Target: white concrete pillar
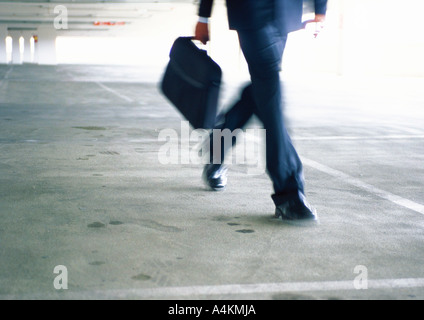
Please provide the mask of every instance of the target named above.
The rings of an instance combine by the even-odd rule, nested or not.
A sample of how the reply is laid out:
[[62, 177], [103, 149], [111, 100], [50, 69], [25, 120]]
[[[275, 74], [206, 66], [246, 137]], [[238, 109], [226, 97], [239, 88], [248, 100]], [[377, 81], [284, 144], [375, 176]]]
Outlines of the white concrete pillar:
[[0, 25], [0, 64], [6, 64], [7, 62], [6, 41], [6, 37], [8, 36], [7, 26], [5, 25]]
[[22, 60], [20, 46], [20, 39], [22, 36], [22, 32], [20, 31], [9, 31], [9, 34], [12, 39], [12, 63], [15, 64], [22, 64]]
[[24, 39], [24, 43], [23, 62], [25, 63], [31, 63], [32, 61], [31, 47], [31, 43], [32, 33], [25, 32], [23, 35]]
[[57, 64], [56, 47], [56, 30], [52, 27], [50, 28], [39, 28], [37, 32], [38, 39], [37, 48], [37, 53], [38, 63], [41, 64], [50, 65]]
[[34, 39], [34, 48], [33, 59], [33, 63], [38, 64], [38, 59], [39, 61], [38, 56], [38, 33], [37, 33], [33, 35]]

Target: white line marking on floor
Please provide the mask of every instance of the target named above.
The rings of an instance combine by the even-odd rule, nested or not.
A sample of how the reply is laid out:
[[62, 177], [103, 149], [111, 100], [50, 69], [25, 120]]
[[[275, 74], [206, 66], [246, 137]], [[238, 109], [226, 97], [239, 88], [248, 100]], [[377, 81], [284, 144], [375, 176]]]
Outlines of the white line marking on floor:
[[[140, 299], [170, 297], [185, 297], [192, 296], [225, 295], [258, 294], [309, 292], [335, 291], [340, 290], [347, 291], [358, 290], [355, 286], [354, 280], [347, 280], [345, 281], [300, 282], [274, 283], [246, 284], [214, 285], [215, 286], [195, 286], [173, 287], [151, 288], [113, 289], [86, 291], [74, 291], [70, 288], [64, 292], [59, 292], [55, 291], [51, 294], [46, 293], [14, 295], [0, 295], [0, 299], [4, 300], [13, 299], [48, 299], [56, 297], [63, 299], [119, 299], [136, 298]], [[360, 289], [365, 292], [368, 289], [387, 289], [424, 288], [424, 278], [404, 278], [402, 279], [391, 279], [367, 280], [367, 289]]]
[[0, 87], [2, 87], [5, 81], [7, 81], [9, 77], [9, 75], [12, 71], [13, 70], [13, 66], [11, 66], [6, 72], [4, 76], [0, 81]]
[[359, 188], [367, 191], [391, 202], [401, 206], [419, 213], [424, 214], [424, 205], [415, 202], [383, 190], [366, 183], [360, 180], [350, 176], [340, 171], [331, 168], [309, 159], [302, 158], [302, 162], [306, 165], [310, 167], [334, 177], [340, 179], [344, 182]]
[[134, 100], [112, 89], [100, 82], [96, 82], [96, 84], [100, 86], [100, 87], [113, 94], [128, 102], [134, 102]]
[[292, 139], [294, 140], [305, 141], [312, 140], [310, 141], [319, 140], [386, 140], [409, 139], [424, 139], [424, 135], [422, 134], [416, 134], [414, 135], [388, 135], [366, 136], [322, 136], [300, 137], [296, 137]]
[[[265, 283], [257, 284], [245, 284], [206, 286], [173, 287], [163, 288], [143, 289], [123, 290], [118, 290], [110, 292], [115, 296], [135, 295], [137, 297], [143, 298], [163, 296], [174, 297], [208, 295], [254, 294], [284, 293], [291, 292], [329, 291], [342, 290], [357, 290], [353, 280], [349, 281], [334, 281], [312, 282]], [[372, 280], [368, 280], [368, 289], [380, 289], [409, 288], [424, 287], [424, 278], [417, 278], [415, 279], [394, 279]]]
[[405, 125], [394, 124], [390, 124], [389, 127], [389, 128], [401, 131], [406, 132], [409, 134], [417, 135], [421, 135], [423, 134], [423, 130], [421, 129], [410, 128], [410, 123], [409, 123]]

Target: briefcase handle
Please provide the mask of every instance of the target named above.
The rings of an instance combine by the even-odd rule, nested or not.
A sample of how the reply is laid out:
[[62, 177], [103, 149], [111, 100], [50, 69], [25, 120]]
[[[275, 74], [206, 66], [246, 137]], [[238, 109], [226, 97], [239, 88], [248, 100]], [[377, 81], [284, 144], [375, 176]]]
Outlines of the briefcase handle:
[[211, 41], [208, 41], [207, 44], [204, 44], [199, 40], [194, 39], [194, 36], [189, 36], [191, 37], [184, 37], [190, 39], [197, 47], [207, 52], [208, 54], [209, 55], [211, 51]]

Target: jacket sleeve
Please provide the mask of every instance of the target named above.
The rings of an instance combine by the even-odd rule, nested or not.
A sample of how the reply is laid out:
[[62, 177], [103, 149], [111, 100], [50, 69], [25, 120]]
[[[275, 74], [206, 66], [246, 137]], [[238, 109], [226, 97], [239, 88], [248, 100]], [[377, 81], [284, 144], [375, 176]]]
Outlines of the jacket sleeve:
[[213, 0], [201, 0], [200, 2], [198, 14], [200, 17], [204, 17], [207, 18], [211, 17], [213, 2]]
[[315, 6], [315, 13], [318, 14], [326, 14], [327, 6], [327, 0], [314, 0]]

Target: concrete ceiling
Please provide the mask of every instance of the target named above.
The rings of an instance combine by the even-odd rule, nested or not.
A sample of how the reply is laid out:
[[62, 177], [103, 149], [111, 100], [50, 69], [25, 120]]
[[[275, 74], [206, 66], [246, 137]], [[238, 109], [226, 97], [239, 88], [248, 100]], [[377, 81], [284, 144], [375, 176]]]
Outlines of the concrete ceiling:
[[[6, 26], [9, 31], [35, 31], [40, 28], [55, 28], [58, 35], [87, 35], [103, 33], [112, 34], [130, 33], [135, 30], [152, 18], [156, 19], [162, 15], [165, 17], [178, 7], [185, 6], [195, 6], [198, 0], [163, 0], [109, 1], [82, 0], [68, 1], [53, 0], [43, 1], [4, 1], [0, 0], [0, 25]], [[67, 24], [65, 29], [63, 25], [65, 13], [67, 18]], [[60, 27], [55, 27], [55, 21]]]

